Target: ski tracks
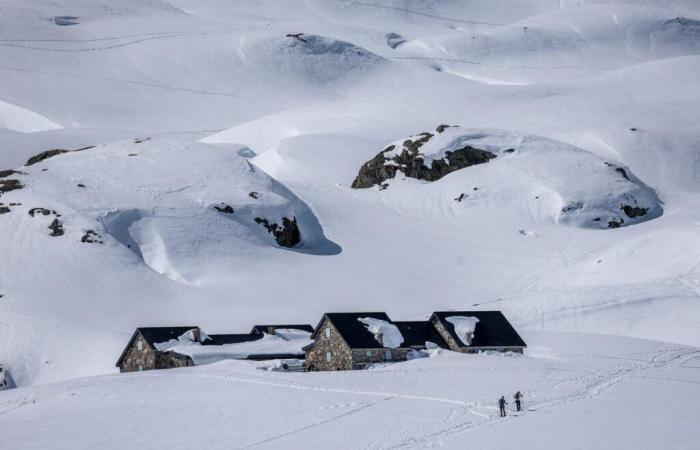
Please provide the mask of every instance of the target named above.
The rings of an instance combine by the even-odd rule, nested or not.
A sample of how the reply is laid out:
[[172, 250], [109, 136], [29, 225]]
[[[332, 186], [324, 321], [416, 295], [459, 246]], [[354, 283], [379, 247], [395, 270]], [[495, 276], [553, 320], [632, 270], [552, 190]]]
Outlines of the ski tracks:
[[[570, 380], [579, 382], [585, 386], [581, 389], [561, 397], [534, 403], [519, 415], [534, 413], [538, 411], [585, 399], [593, 398], [619, 384], [648, 370], [661, 369], [675, 365], [680, 365], [689, 360], [696, 358], [700, 355], [700, 350], [680, 347], [662, 350], [658, 352], [650, 359], [640, 364], [621, 366], [595, 372], [591, 375], [578, 377]], [[512, 420], [514, 416], [505, 417], [491, 416], [483, 420], [475, 421], [462, 421], [436, 432], [421, 435], [420, 430], [396, 445], [378, 448], [388, 449], [420, 447], [428, 447], [441, 444], [444, 439], [460, 434], [492, 426], [507, 420]], [[550, 387], [550, 391], [556, 387]]]

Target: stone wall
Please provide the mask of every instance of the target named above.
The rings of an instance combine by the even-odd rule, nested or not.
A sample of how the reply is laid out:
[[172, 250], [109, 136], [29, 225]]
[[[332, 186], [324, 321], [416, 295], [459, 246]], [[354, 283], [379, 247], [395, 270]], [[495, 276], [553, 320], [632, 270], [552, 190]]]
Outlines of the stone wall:
[[156, 356], [155, 367], [157, 369], [166, 369], [173, 368], [194, 366], [194, 362], [189, 356], [183, 355], [173, 352], [165, 352], [155, 351]]
[[[139, 332], [136, 337], [132, 342], [120, 365], [120, 372], [133, 372], [141, 370], [151, 370], [156, 368], [156, 350], [147, 343]], [[141, 342], [142, 350], [139, 350], [139, 342]]]
[[[315, 338], [315, 343], [314, 348], [306, 353], [305, 360], [305, 364], [308, 369], [325, 371], [334, 370], [348, 370], [353, 369], [352, 352], [340, 335], [337, 330], [330, 322], [327, 318], [324, 318], [318, 333]], [[330, 337], [326, 337], [326, 329], [330, 327]], [[327, 352], [330, 352], [331, 356], [330, 361], [327, 361]]]
[[[379, 349], [352, 349], [353, 369], [362, 369], [371, 364], [389, 362], [395, 362], [406, 361], [408, 352], [412, 349], [402, 348], [391, 349], [389, 348], [383, 348]], [[387, 352], [391, 353], [391, 359], [386, 358]]]

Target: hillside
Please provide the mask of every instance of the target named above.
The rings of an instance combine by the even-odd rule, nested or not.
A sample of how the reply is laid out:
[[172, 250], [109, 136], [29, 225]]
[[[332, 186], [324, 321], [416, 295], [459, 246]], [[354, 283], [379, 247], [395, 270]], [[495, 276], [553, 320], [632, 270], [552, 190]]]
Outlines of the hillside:
[[[435, 309], [500, 309], [519, 331], [530, 333], [546, 348], [548, 337], [571, 336], [572, 341], [635, 348], [647, 356], [663, 347], [691, 351], [700, 345], [700, 134], [700, 4], [694, 0], [240, 0], [8, 0], [0, 10], [0, 360], [22, 390], [0, 393], [0, 429], [5, 412], [45, 392], [53, 399], [85, 380], [97, 403], [111, 399], [111, 388], [145, 390], [182, 389], [178, 381], [134, 377], [114, 378], [116, 360], [137, 326], [196, 325], [210, 333], [246, 332], [255, 323], [316, 323], [325, 311], [386, 311], [395, 320], [423, 319]], [[429, 380], [411, 372], [457, 371], [461, 364], [448, 355], [410, 363], [407, 377], [420, 384]], [[179, 372], [185, 378], [254, 369], [248, 364], [229, 363]], [[355, 392], [382, 390], [346, 374], [338, 380], [319, 376], [319, 390], [347, 382]], [[548, 378], [547, 358], [533, 353], [528, 379]], [[611, 408], [647, 385], [636, 379], [600, 408]], [[12, 420], [39, 420], [61, 411], [60, 401], [54, 407]], [[402, 444], [375, 436], [362, 445], [381, 447]], [[298, 424], [302, 427], [330, 418], [323, 413]], [[595, 357], [592, 349], [577, 364], [577, 371]], [[674, 396], [680, 388], [672, 383], [662, 389]], [[400, 366], [375, 372], [404, 374]], [[487, 362], [495, 370], [507, 370], [507, 364]], [[312, 409], [333, 406], [311, 401]], [[464, 390], [458, 401], [472, 401]]]

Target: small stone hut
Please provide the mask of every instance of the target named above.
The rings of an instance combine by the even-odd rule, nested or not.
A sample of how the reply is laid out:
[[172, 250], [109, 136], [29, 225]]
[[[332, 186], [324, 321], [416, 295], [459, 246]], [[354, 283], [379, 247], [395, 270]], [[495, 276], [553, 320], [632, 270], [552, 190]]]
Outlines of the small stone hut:
[[200, 328], [195, 326], [186, 327], [142, 327], [136, 329], [116, 364], [122, 372], [131, 372], [147, 370], [194, 366], [193, 360], [188, 356], [179, 354], [175, 352], [158, 350], [156, 344], [167, 342], [171, 340], [177, 340], [180, 336], [189, 331], [193, 331], [196, 340], [200, 342]]
[[[393, 322], [385, 312], [355, 312], [353, 313], [325, 313], [312, 334], [313, 343], [305, 348], [305, 364], [308, 370], [317, 370], [321, 371], [362, 369], [374, 363], [406, 361], [409, 351], [426, 348], [426, 341], [437, 341], [436, 345], [445, 345], [440, 336], [429, 322]], [[376, 319], [396, 325], [404, 338], [404, 342], [400, 346], [393, 348], [385, 346], [380, 335], [376, 335], [369, 331], [364, 323], [359, 320], [366, 318]]]
[[[494, 351], [523, 353], [527, 345], [506, 318], [500, 311], [441, 311], [432, 313], [430, 321], [441, 336], [450, 350], [465, 353], [475, 353], [488, 350]], [[471, 318], [479, 319], [472, 332], [461, 336], [455, 328], [455, 318]]]

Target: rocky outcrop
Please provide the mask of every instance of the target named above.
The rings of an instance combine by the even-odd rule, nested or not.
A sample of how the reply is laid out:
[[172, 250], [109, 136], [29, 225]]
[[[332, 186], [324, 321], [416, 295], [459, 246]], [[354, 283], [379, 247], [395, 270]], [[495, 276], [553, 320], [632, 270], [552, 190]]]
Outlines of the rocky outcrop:
[[634, 206], [628, 205], [621, 205], [621, 209], [629, 218], [633, 218], [645, 216], [647, 214], [648, 208]]
[[6, 178], [13, 175], [24, 175], [24, 173], [22, 172], [17, 171], [13, 170], [0, 170], [0, 178]]
[[[396, 144], [389, 146], [372, 159], [363, 165], [351, 186], [355, 188], [367, 188], [377, 185], [382, 185], [384, 181], [394, 178], [399, 170], [407, 177], [428, 181], [435, 181], [452, 172], [474, 165], [486, 163], [497, 157], [493, 153], [467, 145], [457, 149], [445, 151], [443, 158], [433, 158], [429, 166], [425, 164], [425, 156], [420, 149], [435, 136], [431, 133], [425, 132], [403, 142], [399, 151]], [[441, 133], [450, 126], [442, 125], [437, 128], [436, 132]]]
[[255, 222], [264, 226], [268, 232], [274, 236], [278, 245], [291, 248], [298, 244], [301, 240], [300, 231], [295, 217], [290, 220], [289, 218], [285, 217], [282, 218], [282, 226], [280, 226], [276, 223], [270, 223], [266, 218], [256, 217]]
[[73, 150], [59, 149], [53, 149], [42, 152], [29, 158], [25, 165], [26, 166], [30, 166], [38, 163], [55, 156], [73, 151], [82, 151], [94, 148], [94, 145], [85, 147]]
[[234, 213], [234, 209], [230, 205], [223, 203], [222, 202], [221, 206], [214, 206], [214, 209], [218, 211], [219, 212], [226, 214], [232, 214]]
[[12, 191], [21, 189], [24, 187], [20, 180], [14, 179], [4, 179], [0, 181], [0, 194]]
[[61, 236], [65, 233], [63, 228], [63, 224], [60, 222], [58, 218], [56, 218], [48, 227], [51, 231], [50, 236], [55, 237]]

